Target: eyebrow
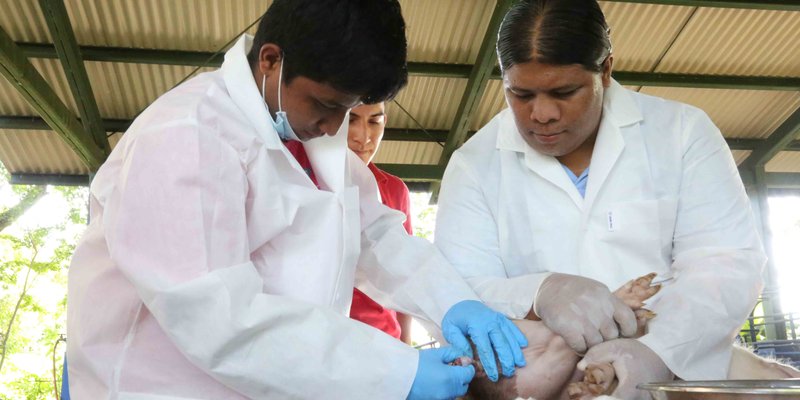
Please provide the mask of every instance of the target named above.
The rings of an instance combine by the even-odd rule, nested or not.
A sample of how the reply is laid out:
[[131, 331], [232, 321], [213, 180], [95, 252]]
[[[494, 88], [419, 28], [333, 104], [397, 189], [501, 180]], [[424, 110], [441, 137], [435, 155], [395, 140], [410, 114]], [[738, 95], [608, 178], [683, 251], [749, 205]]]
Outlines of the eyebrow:
[[[583, 84], [566, 84], [561, 86], [560, 86], [544, 91], [547, 92], [554, 92], [566, 90], [570, 90], [580, 88]], [[506, 88], [514, 92], [531, 93], [537, 92], [536, 90], [532, 90], [513, 86], [509, 86]]]
[[384, 116], [385, 114], [385, 112], [383, 111], [379, 111], [381, 112], [374, 113], [369, 116], [370, 118], [375, 117]]

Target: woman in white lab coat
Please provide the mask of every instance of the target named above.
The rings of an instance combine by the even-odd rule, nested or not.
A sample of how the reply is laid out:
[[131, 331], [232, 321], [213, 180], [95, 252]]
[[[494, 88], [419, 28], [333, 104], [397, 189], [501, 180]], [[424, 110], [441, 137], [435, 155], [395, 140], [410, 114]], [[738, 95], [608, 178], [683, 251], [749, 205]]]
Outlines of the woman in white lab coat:
[[[70, 392], [75, 399], [355, 399], [450, 398], [463, 394], [474, 373], [473, 367], [447, 365], [457, 356], [470, 352], [466, 337], [475, 342], [481, 355], [494, 359], [493, 346], [506, 376], [524, 362], [519, 348], [526, 341], [507, 318], [476, 301], [478, 297], [429, 242], [408, 236], [402, 226], [403, 215], [381, 205], [372, 173], [347, 147], [347, 110], [360, 102], [378, 102], [393, 97], [407, 80], [404, 23], [396, 0], [275, 0], [261, 21], [255, 40], [245, 34], [226, 54], [222, 69], [200, 75], [162, 96], [137, 118], [96, 176], [91, 188], [91, 223], [74, 255], [69, 277], [68, 348]], [[394, 309], [439, 323], [453, 347], [418, 351], [371, 327], [346, 318], [356, 280], [371, 297]], [[290, 152], [287, 142], [303, 141]]]
[[[516, 319], [535, 314], [580, 354], [589, 349], [586, 361], [613, 361], [621, 383], [615, 395], [626, 399], [647, 395], [634, 389], [641, 382], [671, 379], [672, 373], [683, 379], [718, 379], [726, 377], [732, 339], [753, 306], [761, 287], [761, 273], [765, 258], [738, 171], [723, 137], [705, 113], [694, 107], [626, 90], [611, 78], [613, 59], [608, 27], [596, 0], [529, 0], [516, 3], [505, 17], [499, 33], [497, 47], [508, 106], [453, 155], [444, 175], [440, 197], [435, 242], [488, 305]], [[623, 338], [633, 334], [634, 316], [607, 290], [648, 272], [656, 272], [664, 279], [673, 278], [649, 305], [658, 315], [649, 325], [649, 332], [638, 340]]]

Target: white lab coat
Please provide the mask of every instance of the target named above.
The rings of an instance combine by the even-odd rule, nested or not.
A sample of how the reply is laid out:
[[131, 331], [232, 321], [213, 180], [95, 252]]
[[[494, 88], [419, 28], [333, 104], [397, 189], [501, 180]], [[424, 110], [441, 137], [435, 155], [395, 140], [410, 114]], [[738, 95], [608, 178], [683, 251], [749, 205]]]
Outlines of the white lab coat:
[[74, 255], [69, 277], [68, 342], [69, 375], [73, 399], [268, 399], [402, 399], [407, 395], [416, 373], [419, 352], [380, 331], [347, 318], [358, 260], [360, 279], [369, 284], [370, 296], [403, 312], [438, 322], [453, 303], [478, 297], [429, 242], [408, 236], [402, 226], [404, 215], [380, 204], [373, 175], [346, 146], [346, 120], [336, 136], [313, 139], [304, 145], [323, 190], [318, 190], [279, 139], [271, 124], [245, 56], [252, 41], [245, 36], [226, 54], [222, 69], [200, 75], [162, 96], [138, 117], [97, 174], [91, 188], [91, 223]]
[[731, 340], [751, 310], [761, 287], [761, 274], [765, 257], [738, 171], [723, 137], [707, 116], [694, 107], [632, 92], [613, 81], [605, 96], [601, 123], [591, 162], [586, 193], [583, 199], [557, 160], [534, 151], [519, 135], [509, 108], [501, 112], [453, 155], [444, 175], [439, 202], [435, 242], [488, 305], [512, 318], [522, 318], [529, 312], [541, 281], [551, 272], [574, 274], [596, 279], [614, 290], [630, 279], [652, 272], [675, 277], [648, 305], [658, 316], [649, 323], [650, 331], [640, 340], [660, 355], [673, 372], [683, 379], [725, 379], [729, 362]]

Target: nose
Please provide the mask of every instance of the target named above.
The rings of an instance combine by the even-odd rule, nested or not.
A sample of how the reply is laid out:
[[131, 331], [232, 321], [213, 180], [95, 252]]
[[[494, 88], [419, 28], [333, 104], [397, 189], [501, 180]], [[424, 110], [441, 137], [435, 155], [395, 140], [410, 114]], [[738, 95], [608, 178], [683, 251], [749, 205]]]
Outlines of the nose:
[[368, 142], [368, 138], [366, 126], [366, 122], [362, 119], [358, 119], [349, 125], [349, 129], [348, 134], [350, 140], [355, 144], [362, 146]]
[[344, 121], [344, 119], [347, 115], [347, 110], [345, 110], [328, 116], [320, 121], [319, 126], [320, 131], [324, 132], [327, 136], [335, 136], [339, 128]]
[[530, 119], [541, 124], [545, 124], [559, 120], [560, 116], [560, 110], [559, 106], [555, 100], [546, 96], [537, 96], [530, 101]]

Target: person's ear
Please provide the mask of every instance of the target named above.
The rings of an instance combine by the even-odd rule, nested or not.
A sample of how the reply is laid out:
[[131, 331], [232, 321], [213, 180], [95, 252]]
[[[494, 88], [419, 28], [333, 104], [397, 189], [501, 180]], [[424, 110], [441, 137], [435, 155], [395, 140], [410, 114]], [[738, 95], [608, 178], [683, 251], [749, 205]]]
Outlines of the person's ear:
[[283, 59], [282, 50], [278, 45], [271, 43], [266, 43], [260, 48], [258, 59], [257, 66], [260, 73], [269, 76], [273, 72], [277, 72]]
[[603, 64], [603, 68], [601, 74], [602, 74], [601, 78], [602, 78], [603, 87], [608, 88], [611, 84], [613, 60], [613, 55], [610, 54], [606, 59]]

